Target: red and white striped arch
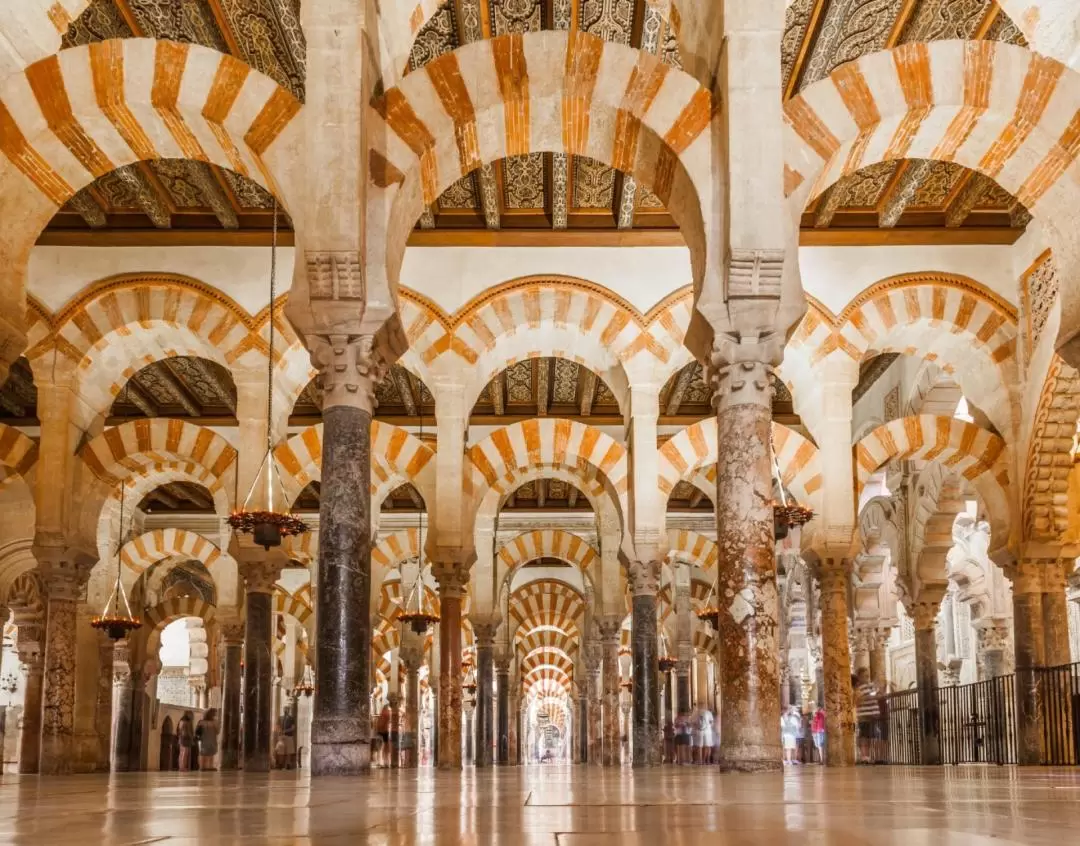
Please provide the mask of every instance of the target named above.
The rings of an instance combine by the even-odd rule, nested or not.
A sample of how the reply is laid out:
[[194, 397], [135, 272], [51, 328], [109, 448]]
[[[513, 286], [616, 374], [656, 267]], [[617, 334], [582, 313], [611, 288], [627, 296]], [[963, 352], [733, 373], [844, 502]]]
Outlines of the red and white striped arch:
[[496, 556], [500, 574], [514, 572], [518, 567], [544, 557], [555, 558], [577, 566], [584, 571], [600, 560], [598, 551], [581, 536], [564, 530], [554, 529], [535, 529], [518, 535], [505, 543], [498, 551]]
[[[1056, 61], [1023, 48], [992, 41], [912, 43], [842, 64], [830, 77], [814, 84], [785, 105], [786, 184], [793, 216], [801, 214], [807, 203], [839, 179], [863, 167], [886, 160], [920, 158], [955, 162], [992, 178], [1021, 201], [1042, 222], [1065, 280], [1076, 277], [1080, 248], [1076, 209], [1080, 206], [1075, 159], [1080, 150], [1080, 77]], [[1080, 328], [1080, 298], [1073, 287], [1062, 289], [1063, 317], [1060, 337], [1065, 340]]]
[[274, 592], [274, 611], [279, 614], [286, 614], [293, 617], [302, 626], [307, 630], [309, 623], [313, 623], [313, 607], [302, 598], [290, 592], [280, 585], [275, 585]]
[[990, 521], [995, 545], [1006, 542], [1013, 523], [1005, 442], [998, 436], [973, 424], [954, 418], [929, 415], [918, 415], [898, 419], [878, 427], [856, 444], [854, 449], [857, 491], [858, 496], [872, 474], [891, 461], [897, 459], [916, 459], [938, 462], [971, 482], [982, 499]]
[[516, 155], [545, 151], [585, 155], [630, 174], [660, 197], [682, 229], [700, 274], [705, 272], [713, 183], [711, 138], [712, 96], [690, 76], [666, 65], [652, 55], [577, 32], [546, 32], [507, 35], [469, 44], [435, 59], [404, 79], [372, 105], [372, 175], [370, 223], [378, 235], [368, 241], [373, 278], [368, 284], [391, 290], [397, 282], [407, 238], [420, 214], [450, 185], [483, 164]]
[[519, 656], [527, 656], [531, 654], [547, 651], [552, 651], [572, 657], [576, 654], [580, 644], [577, 640], [563, 631], [552, 628], [546, 628], [542, 627], [525, 632], [519, 631], [516, 638], [515, 643]]
[[[713, 489], [701, 488], [712, 497], [715, 492], [715, 467], [718, 457], [716, 422], [714, 418], [706, 418], [684, 429], [664, 443], [660, 450], [659, 460], [660, 470], [658, 484], [665, 500], [680, 481], [689, 479], [700, 485], [711, 481]], [[800, 434], [782, 424], [773, 422], [772, 426], [773, 446], [784, 483], [800, 502], [814, 504], [820, 497], [822, 479], [819, 453], [816, 447]], [[697, 478], [707, 468], [712, 468], [713, 474], [702, 479]]]
[[196, 532], [174, 528], [159, 528], [144, 533], [127, 542], [121, 550], [121, 560], [136, 577], [158, 562], [175, 557], [198, 560], [213, 574], [215, 565], [223, 557], [223, 553], [215, 543], [203, 535]]
[[87, 184], [125, 164], [159, 158], [186, 158], [210, 162], [253, 179], [288, 205], [295, 153], [287, 137], [301, 106], [291, 93], [237, 59], [197, 45], [142, 39], [123, 39], [68, 49], [40, 60], [0, 82], [0, 116], [5, 126], [0, 142], [0, 216], [6, 223], [7, 260], [0, 272], [0, 296], [7, 302], [23, 302], [26, 262], [34, 242], [55, 211]]
[[59, 51], [62, 45], [62, 39], [71, 24], [89, 5], [90, 0], [21, 0], [0, 7], [0, 79], [22, 71], [29, 65]]
[[684, 561], [708, 573], [716, 567], [718, 552], [716, 542], [705, 536], [695, 531], [684, 529], [669, 529], [668, 533], [669, 543], [669, 555], [676, 560]]
[[564, 583], [550, 580], [540, 580], [520, 587], [510, 596], [509, 615], [513, 631], [521, 630], [530, 631], [541, 626], [549, 626], [575, 636], [580, 636], [580, 624], [585, 614], [585, 601], [579, 593]]
[[1004, 11], [1021, 30], [1032, 49], [1038, 52], [1055, 58], [1076, 70], [1080, 70], [1080, 7], [1072, 0], [999, 0], [999, 4]]
[[[374, 499], [387, 483], [394, 487], [409, 481], [430, 505], [433, 501], [434, 487], [434, 451], [420, 440], [402, 428], [377, 421], [371, 421], [372, 493]], [[274, 454], [285, 480], [287, 494], [293, 499], [311, 482], [321, 478], [322, 441], [323, 428], [321, 423], [307, 428], [276, 447]], [[377, 467], [381, 465], [384, 469], [385, 478], [380, 478]]]

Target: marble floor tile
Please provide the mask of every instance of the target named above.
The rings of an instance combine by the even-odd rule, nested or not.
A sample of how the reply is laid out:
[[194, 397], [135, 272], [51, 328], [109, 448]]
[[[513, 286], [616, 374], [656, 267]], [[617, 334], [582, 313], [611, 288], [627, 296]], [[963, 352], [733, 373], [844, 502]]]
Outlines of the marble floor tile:
[[1061, 846], [1080, 842], [1080, 770], [993, 768], [877, 768], [836, 771], [808, 768], [778, 774], [726, 775], [710, 768], [660, 768], [644, 771], [573, 767], [468, 769], [460, 774], [425, 771], [376, 771], [368, 777], [310, 780], [306, 774], [274, 773], [268, 775], [151, 773], [55, 778], [4, 776], [0, 784], [0, 844], [44, 846], [107, 843], [111, 846], [209, 846], [214, 843], [247, 846], [440, 846], [479, 844], [518, 846], [795, 846], [1011, 846]]

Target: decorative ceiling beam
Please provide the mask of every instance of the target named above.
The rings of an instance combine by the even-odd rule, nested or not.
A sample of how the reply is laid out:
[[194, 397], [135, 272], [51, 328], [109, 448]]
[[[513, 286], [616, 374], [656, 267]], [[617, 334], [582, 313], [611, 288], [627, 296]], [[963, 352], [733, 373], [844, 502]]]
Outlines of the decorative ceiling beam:
[[692, 382], [695, 367], [694, 363], [690, 363], [680, 370], [666, 405], [665, 412], [666, 416], [676, 416], [688, 390]]
[[551, 368], [554, 363], [553, 359], [541, 358], [537, 360], [536, 389], [537, 408], [539, 417], [548, 415], [551, 380]]
[[170, 496], [161, 486], [153, 491], [149, 496], [152, 501], [156, 501], [163, 505], [170, 510], [179, 510], [180, 506], [180, 501]]
[[224, 229], [234, 230], [239, 229], [239, 222], [236, 212], [209, 166], [203, 163], [194, 161], [186, 161], [186, 168], [194, 184]]
[[568, 489], [568, 507], [572, 508], [576, 507], [579, 494], [577, 487], [571, 485]]
[[115, 171], [116, 178], [125, 184], [131, 191], [141, 211], [149, 217], [154, 226], [159, 229], [171, 229], [171, 212], [164, 200], [142, 172], [137, 165], [128, 165]]
[[596, 396], [598, 384], [598, 376], [592, 371], [579, 364], [578, 370], [581, 387], [580, 412], [582, 417], [587, 417], [591, 415], [592, 407]]
[[702, 501], [705, 495], [703, 491], [695, 487], [692, 495], [689, 501], [689, 506], [693, 509], [698, 507]]
[[228, 385], [215, 368], [211, 367], [209, 363], [203, 359], [196, 357], [191, 357], [187, 359], [200, 378], [210, 385], [216, 395], [232, 414], [235, 414], [237, 409], [236, 400]]
[[120, 394], [123, 403], [133, 405], [141, 411], [147, 416], [153, 418], [161, 415], [155, 403], [143, 389], [134, 381], [134, 377], [131, 377]]
[[490, 390], [491, 398], [495, 415], [502, 416], [506, 414], [505, 401], [505, 370], [499, 372], [493, 379], [490, 385]]
[[107, 219], [104, 211], [89, 191], [82, 190], [72, 196], [68, 203], [72, 210], [79, 214], [91, 229], [101, 229], [107, 225]]
[[548, 481], [542, 478], [537, 481], [537, 506], [542, 509], [546, 506], [548, 491]]
[[408, 372], [402, 367], [397, 364], [391, 367], [391, 372], [394, 383], [402, 399], [403, 406], [404, 406], [408, 415], [415, 416], [418, 414], [418, 407], [417, 402], [412, 390], [412, 387]]
[[837, 189], [839, 185], [834, 185], [828, 189], [819, 198], [814, 220], [814, 227], [818, 229], [824, 229], [830, 226], [836, 213], [841, 205], [842, 195]]
[[172, 394], [180, 405], [189, 416], [196, 417], [203, 416], [203, 410], [183, 383], [182, 378], [173, 368], [171, 363], [166, 358], [156, 370], [156, 374], [168, 392]]
[[972, 172], [967, 180], [946, 210], [945, 220], [947, 228], [957, 228], [963, 225], [974, 209], [992, 187], [995, 182], [983, 174]]
[[888, 188], [879, 209], [879, 225], [883, 228], [894, 228], [915, 197], [919, 189], [933, 169], [935, 163], [929, 160], [921, 159], [907, 162], [899, 178], [894, 180]]

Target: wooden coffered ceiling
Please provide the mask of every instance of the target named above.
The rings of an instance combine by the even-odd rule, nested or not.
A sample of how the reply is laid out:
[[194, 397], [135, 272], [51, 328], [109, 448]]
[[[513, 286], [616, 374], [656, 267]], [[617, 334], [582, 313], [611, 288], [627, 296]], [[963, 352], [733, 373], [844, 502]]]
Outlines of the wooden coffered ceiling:
[[[1025, 208], [992, 180], [953, 163], [922, 160], [903, 160], [871, 165], [840, 181], [815, 200], [802, 217], [803, 243], [907, 242], [922, 234], [928, 239], [966, 243], [1010, 243], [1022, 234], [1031, 217]], [[993, 0], [794, 0], [788, 8], [782, 44], [782, 76], [785, 100], [826, 77], [840, 65], [870, 53], [908, 43], [952, 39], [987, 39], [1024, 45], [1022, 33]]]

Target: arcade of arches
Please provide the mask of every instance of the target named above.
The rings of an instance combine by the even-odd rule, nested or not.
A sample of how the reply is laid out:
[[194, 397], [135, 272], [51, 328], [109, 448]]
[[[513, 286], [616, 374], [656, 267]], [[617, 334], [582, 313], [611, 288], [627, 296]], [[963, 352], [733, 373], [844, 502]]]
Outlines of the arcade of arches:
[[[171, 769], [182, 711], [219, 713], [221, 769], [258, 773], [283, 763], [319, 777], [400, 768], [559, 762], [647, 768], [665, 763], [664, 725], [683, 714], [715, 713], [715, 766], [740, 773], [782, 769], [781, 713], [825, 708], [825, 761], [839, 768], [861, 761], [858, 697], [912, 691], [927, 702], [949, 688], [1008, 676], [1016, 764], [1048, 761], [1045, 672], [1080, 661], [1080, 171], [1080, 22], [1072, 0], [427, 0], [164, 3], [153, 0], [32, 0], [0, 10], [0, 596], [4, 617], [5, 767], [26, 775]], [[308, 531], [265, 548], [227, 523], [236, 510], [293, 510]], [[90, 626], [119, 583], [143, 625], [115, 644]], [[919, 761], [942, 763], [944, 719], [935, 709], [917, 727]], [[795, 501], [814, 515], [788, 531], [773, 508]], [[435, 618], [425, 630], [400, 618], [420, 606]]]

